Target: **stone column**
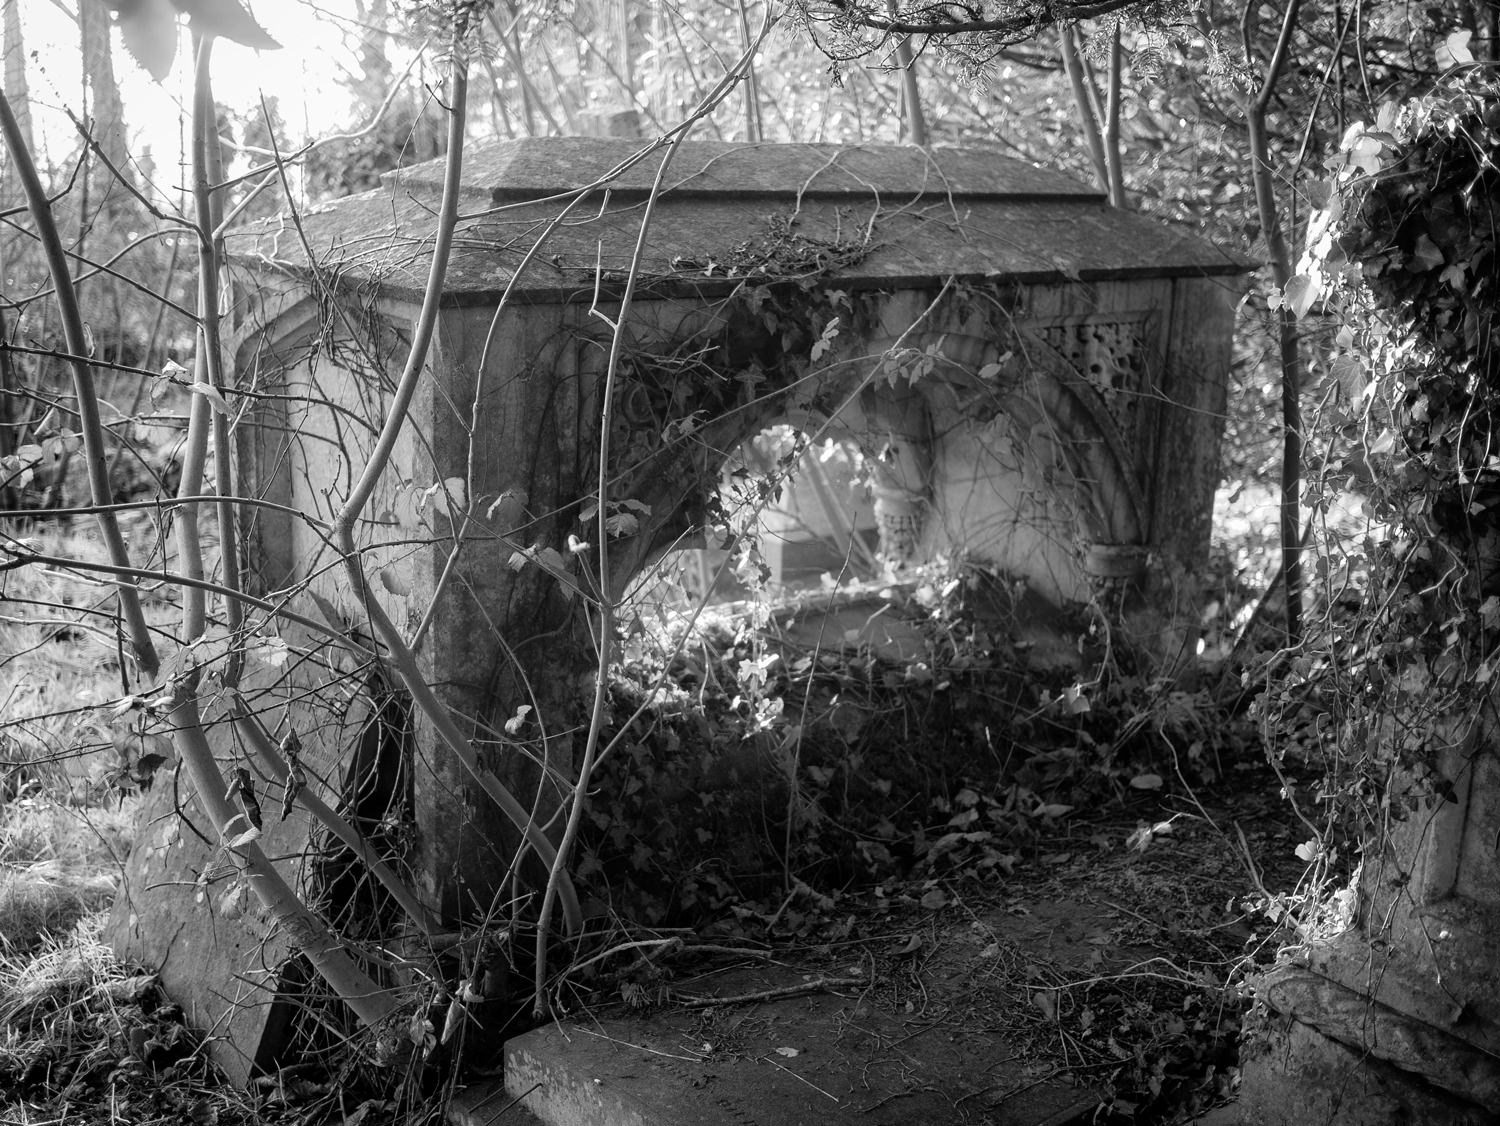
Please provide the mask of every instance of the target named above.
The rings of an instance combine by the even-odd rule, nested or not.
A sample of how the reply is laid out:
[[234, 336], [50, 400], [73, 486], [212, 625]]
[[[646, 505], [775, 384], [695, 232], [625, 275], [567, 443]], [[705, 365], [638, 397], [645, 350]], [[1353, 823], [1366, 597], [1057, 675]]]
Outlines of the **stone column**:
[[874, 512], [880, 539], [879, 549], [882, 562], [893, 570], [901, 570], [918, 559], [926, 525], [933, 454], [927, 406], [921, 394], [908, 386], [900, 389], [885, 387], [866, 392], [862, 398], [866, 429], [861, 441], [873, 467]]
[[[1500, 992], [1500, 759], [1493, 711], [1481, 717], [1456, 717], [1427, 733], [1436, 771], [1394, 768], [1382, 810], [1389, 818], [1370, 832], [1356, 881], [1300, 954], [1263, 977], [1256, 990], [1270, 1013], [1247, 1055], [1237, 1121], [1264, 1126], [1323, 1123], [1341, 1126], [1383, 1126], [1415, 1122], [1476, 1124], [1500, 1122]], [[1391, 724], [1377, 735], [1385, 761], [1393, 765], [1401, 746]]]

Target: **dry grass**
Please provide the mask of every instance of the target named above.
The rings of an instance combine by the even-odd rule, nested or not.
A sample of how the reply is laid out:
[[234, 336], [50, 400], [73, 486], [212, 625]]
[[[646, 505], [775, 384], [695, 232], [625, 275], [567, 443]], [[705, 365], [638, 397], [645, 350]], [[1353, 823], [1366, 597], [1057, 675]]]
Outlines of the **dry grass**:
[[117, 1123], [216, 1123], [220, 1126], [249, 1126], [260, 1121], [245, 1093], [218, 1080], [182, 1023], [182, 1012], [159, 995], [156, 979], [119, 962], [100, 940], [101, 915], [86, 917], [65, 936], [47, 942], [41, 950], [21, 959], [0, 954], [0, 1122], [16, 1126], [113, 1126]]
[[39, 797], [28, 797], [0, 807], [0, 955], [17, 956], [33, 949], [49, 935], [64, 934], [86, 914], [104, 909], [113, 897], [117, 873], [128, 850], [137, 800], [92, 809], [77, 807]]
[[24, 871], [0, 872], [0, 956], [19, 956], [34, 950], [49, 936], [67, 933], [85, 917], [106, 907], [114, 897], [115, 883], [108, 875], [91, 875], [43, 863]]
[[[12, 796], [30, 784], [52, 793], [61, 789], [79, 795], [102, 774], [100, 753], [112, 745], [107, 707], [127, 692], [122, 673], [122, 644], [117, 628], [112, 586], [98, 575], [49, 567], [28, 566], [0, 572], [0, 798]], [[66, 527], [44, 525], [0, 530], [0, 538], [47, 555], [91, 562], [104, 562], [106, 553], [91, 521], [79, 520]], [[159, 567], [163, 561], [163, 542], [152, 519], [144, 513], [131, 513], [121, 522], [136, 562]], [[178, 617], [176, 590], [162, 587], [144, 592], [148, 622], [156, 630], [170, 631]]]
[[[112, 606], [112, 589], [88, 574], [31, 566], [0, 572], [0, 819], [0, 957], [10, 966], [53, 938], [67, 935], [84, 917], [107, 906], [129, 847], [138, 799], [110, 790], [104, 781], [119, 761], [105, 708], [124, 693]], [[76, 521], [69, 529], [42, 525], [0, 533], [9, 543], [24, 539], [27, 546], [46, 555], [100, 561], [105, 554], [90, 521]], [[138, 558], [158, 555], [156, 531], [147, 517], [127, 521], [127, 532]], [[146, 599], [152, 623], [166, 627], [175, 617], [174, 596], [162, 591]]]

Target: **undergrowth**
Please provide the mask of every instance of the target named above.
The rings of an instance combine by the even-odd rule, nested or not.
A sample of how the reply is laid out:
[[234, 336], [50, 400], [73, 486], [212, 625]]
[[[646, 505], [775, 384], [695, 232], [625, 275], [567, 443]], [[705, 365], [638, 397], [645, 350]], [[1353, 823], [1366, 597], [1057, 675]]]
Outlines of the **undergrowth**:
[[[666, 661], [638, 661], [623, 668], [612, 684], [615, 750], [601, 767], [580, 874], [612, 911], [650, 925], [687, 926], [759, 938], [819, 934], [838, 912], [811, 908], [846, 891], [927, 879], [979, 880], [1010, 871], [1076, 809], [1117, 803], [1130, 793], [1210, 783], [1250, 750], [1251, 727], [1232, 723], [1207, 690], [1187, 691], [1129, 669], [1123, 654], [1085, 684], [1071, 668], [1038, 669], [982, 624], [898, 599], [868, 612], [903, 613], [924, 640], [921, 656], [884, 657], [868, 648], [812, 650], [767, 631], [711, 626]], [[640, 712], [628, 731], [619, 723]]]

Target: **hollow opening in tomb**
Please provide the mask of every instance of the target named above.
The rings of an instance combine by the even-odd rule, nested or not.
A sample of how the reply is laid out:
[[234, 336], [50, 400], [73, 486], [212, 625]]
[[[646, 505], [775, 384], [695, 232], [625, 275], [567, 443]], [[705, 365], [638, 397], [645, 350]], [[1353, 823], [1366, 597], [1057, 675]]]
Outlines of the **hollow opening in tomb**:
[[1076, 662], [1064, 636], [1070, 616], [1096, 596], [1098, 543], [1110, 541], [1116, 528], [1134, 537], [1136, 510], [1107, 415], [1080, 409], [1093, 388], [1067, 388], [1048, 356], [1002, 354], [996, 343], [952, 332], [924, 340], [920, 348], [852, 342], [853, 371], [826, 397], [836, 408], [795, 410], [734, 445], [722, 458], [702, 540], [651, 559], [628, 585], [620, 619], [628, 634], [649, 633], [647, 618], [675, 625], [701, 611], [744, 611], [795, 624], [795, 635], [825, 648], [869, 645], [881, 656], [901, 660], [922, 649], [918, 621], [959, 606], [1023, 648], [1047, 653], [1046, 664]]
[[690, 612], [697, 604], [718, 605], [759, 597], [782, 599], [816, 591], [858, 588], [887, 577], [877, 519], [873, 461], [877, 454], [844, 430], [782, 422], [768, 426], [738, 445], [725, 460], [709, 503], [711, 518], [699, 545], [669, 549], [645, 565], [630, 583], [622, 602], [627, 614], [655, 608]]

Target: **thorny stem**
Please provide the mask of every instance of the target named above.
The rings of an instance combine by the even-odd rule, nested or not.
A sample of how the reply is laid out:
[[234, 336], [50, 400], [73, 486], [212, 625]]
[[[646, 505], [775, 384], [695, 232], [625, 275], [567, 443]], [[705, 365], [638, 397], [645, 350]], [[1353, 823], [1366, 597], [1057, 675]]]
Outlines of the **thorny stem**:
[[682, 129], [662, 156], [640, 223], [636, 243], [614, 324], [601, 401], [596, 492], [597, 506], [595, 532], [599, 578], [599, 606], [598, 661], [588, 733], [564, 833], [550, 872], [539, 915], [533, 1002], [536, 1016], [543, 1013], [546, 969], [546, 940], [557, 889], [580, 827], [588, 786], [592, 775], [607, 706], [609, 673], [612, 657], [616, 597], [609, 570], [608, 482], [614, 391], [640, 265], [665, 174], [688, 132]]
[[[360, 477], [334, 520], [333, 535], [355, 590], [413, 702], [431, 722], [441, 740], [520, 831], [545, 865], [552, 868], [557, 850], [522, 805], [494, 775], [484, 770], [471, 746], [432, 689], [426, 684], [416, 657], [369, 588], [353, 531], [392, 455], [424, 371], [426, 358], [434, 335], [458, 215], [467, 101], [467, 64], [460, 45], [455, 45], [451, 67], [452, 89], [444, 180], [431, 265], [407, 360], [387, 412], [386, 421]], [[582, 925], [582, 913], [570, 879], [564, 879], [561, 890], [568, 929], [576, 932]]]
[[[205, 36], [199, 42], [195, 71], [192, 156], [195, 217], [198, 226], [199, 270], [198, 300], [199, 312], [198, 361], [195, 367], [206, 384], [214, 389], [222, 403], [225, 387], [221, 338], [219, 273], [223, 260], [223, 241], [215, 236], [221, 208], [212, 184], [222, 179], [216, 108], [213, 97], [210, 68], [213, 37]], [[229, 418], [217, 407], [210, 415], [213, 436], [217, 529], [219, 534], [221, 575], [224, 587], [237, 591], [242, 585], [239, 557]], [[223, 601], [226, 623], [231, 636], [238, 639], [244, 625], [240, 602], [229, 597]], [[224, 682], [230, 689], [238, 685], [242, 664], [239, 646], [232, 646], [224, 669]]]
[[672, 133], [646, 202], [620, 304], [615, 316], [601, 404], [596, 491], [596, 527], [600, 609], [597, 665], [590, 723], [577, 780], [571, 792], [568, 822], [556, 853], [542, 903], [536, 937], [533, 1012], [541, 1016], [545, 1005], [546, 941], [552, 908], [558, 892], [566, 886], [566, 867], [579, 830], [605, 720], [613, 642], [615, 595], [609, 571], [608, 498], [610, 442], [613, 392], [626, 339], [629, 313], [650, 228], [666, 173], [679, 147], [694, 125], [708, 115], [745, 78], [759, 48], [771, 30], [775, 17], [768, 4], [758, 34], [716, 87]]
[[[1300, 349], [1293, 311], [1285, 299], [1285, 288], [1292, 275], [1290, 252], [1278, 213], [1271, 169], [1266, 121], [1267, 111], [1289, 51], [1300, 8], [1300, 0], [1289, 0], [1275, 48], [1263, 76], [1261, 87], [1246, 109], [1254, 188], [1261, 227], [1266, 241], [1276, 284], [1284, 299], [1277, 311], [1279, 355], [1282, 374], [1283, 457], [1280, 487], [1280, 529], [1286, 602], [1285, 615], [1288, 647], [1298, 647], [1302, 638], [1302, 563], [1299, 531], [1302, 434], [1300, 394], [1302, 377]], [[1255, 5], [1247, 6], [1241, 30], [1247, 59], [1251, 57], [1251, 33]]]
[[[52, 279], [72, 370], [91, 496], [95, 505], [107, 505], [112, 499], [98, 400], [91, 364], [86, 358], [89, 348], [67, 260], [49, 203], [8, 98], [0, 90], [0, 126], [35, 223]], [[135, 584], [123, 581], [117, 588], [118, 603], [140, 670], [148, 680], [154, 678], [160, 666]], [[130, 568], [129, 551], [112, 512], [100, 511], [96, 517], [112, 563], [121, 568]]]

